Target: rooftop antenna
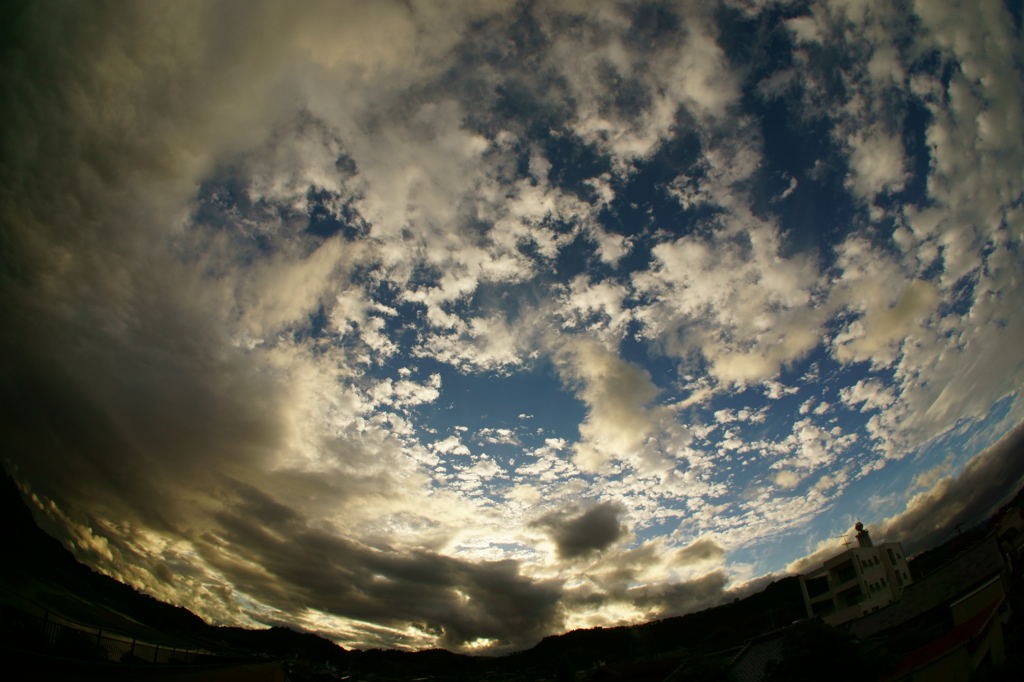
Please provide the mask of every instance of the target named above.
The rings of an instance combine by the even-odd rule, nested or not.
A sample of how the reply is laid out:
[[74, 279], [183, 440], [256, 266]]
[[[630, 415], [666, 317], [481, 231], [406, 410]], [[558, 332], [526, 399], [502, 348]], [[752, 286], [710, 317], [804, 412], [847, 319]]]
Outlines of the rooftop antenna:
[[843, 540], [843, 543], [847, 548], [848, 549], [851, 543], [848, 538], [846, 534], [838, 536], [834, 536], [835, 538], [839, 538]]
[[873, 547], [869, 532], [865, 528], [863, 523], [858, 520], [855, 525], [855, 529], [857, 532], [856, 537], [858, 542], [861, 547]]

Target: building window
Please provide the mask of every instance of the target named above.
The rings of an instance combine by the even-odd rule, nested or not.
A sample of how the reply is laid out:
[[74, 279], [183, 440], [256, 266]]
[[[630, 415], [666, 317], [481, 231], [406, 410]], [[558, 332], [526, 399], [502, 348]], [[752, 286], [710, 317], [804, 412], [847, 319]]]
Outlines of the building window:
[[819, 617], [823, 617], [834, 612], [836, 610], [834, 600], [830, 598], [825, 600], [811, 604], [811, 607], [813, 615]]
[[855, 578], [857, 574], [856, 571], [855, 566], [852, 561], [848, 561], [834, 569], [836, 574], [838, 584], [844, 583]]
[[880, 561], [877, 555], [874, 558], [874, 564], [876, 565], [880, 565], [881, 562]]
[[829, 592], [829, 587], [826, 575], [821, 577], [809, 579], [805, 581], [805, 585], [808, 595], [808, 597], [812, 599], [825, 593]]
[[892, 566], [896, 566], [896, 557], [893, 551], [890, 547], [887, 551]]
[[866, 600], [867, 596], [862, 592], [860, 585], [855, 585], [851, 588], [844, 591], [838, 595], [840, 607], [845, 608], [851, 606]]

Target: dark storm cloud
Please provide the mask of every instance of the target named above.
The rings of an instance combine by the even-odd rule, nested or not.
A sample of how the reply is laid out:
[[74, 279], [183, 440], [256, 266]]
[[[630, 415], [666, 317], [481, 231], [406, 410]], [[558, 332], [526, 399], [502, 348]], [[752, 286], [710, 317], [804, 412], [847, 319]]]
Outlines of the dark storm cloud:
[[701, 538], [677, 552], [674, 558], [673, 564], [681, 566], [689, 565], [707, 561], [717, 560], [724, 557], [725, 551], [723, 547], [710, 538]]
[[[558, 583], [537, 583], [520, 574], [516, 562], [469, 563], [422, 550], [373, 549], [342, 537], [333, 529], [312, 529], [305, 514], [279, 500], [290, 496], [314, 514], [322, 504], [341, 504], [358, 490], [378, 494], [387, 488], [357, 443], [331, 445], [358, 474], [309, 476], [283, 470], [266, 476], [263, 485], [278, 491], [276, 497], [259, 485], [238, 479], [260, 480], [269, 453], [280, 446], [280, 415], [274, 387], [240, 381], [237, 394], [214, 394], [210, 385], [240, 380], [224, 370], [201, 376], [176, 362], [165, 368], [138, 366], [123, 349], [107, 345], [103, 357], [77, 363], [87, 367], [100, 360], [109, 371], [83, 389], [75, 377], [41, 364], [5, 372], [2, 427], [7, 456], [18, 462], [18, 478], [32, 482], [33, 490], [56, 502], [79, 528], [93, 528], [98, 544], [72, 544], [79, 557], [114, 575], [126, 575], [131, 566], [141, 567], [168, 585], [170, 572], [163, 563], [137, 553], [132, 532], [140, 526], [187, 543], [237, 591], [300, 618], [306, 608], [317, 608], [329, 614], [399, 627], [418, 622], [441, 634], [439, 644], [452, 647], [483, 637], [505, 646], [523, 646], [559, 626]], [[104, 531], [104, 521], [113, 518], [127, 523], [126, 536]], [[130, 393], [132, 405], [104, 402], [104, 395]], [[220, 619], [228, 605], [206, 604], [205, 616]], [[142, 381], [144, 372], [157, 373], [160, 381]], [[186, 563], [175, 565], [174, 572], [189, 572]], [[51, 529], [65, 537], [68, 530], [51, 525]]]
[[647, 585], [630, 590], [629, 594], [634, 605], [646, 611], [655, 617], [665, 617], [682, 614], [719, 603], [724, 596], [726, 587], [731, 580], [724, 570], [717, 570], [690, 581], [667, 584]]
[[[748, 589], [744, 586], [735, 591], [727, 591], [731, 578], [725, 570], [718, 569], [693, 579], [675, 582], [647, 583], [632, 587], [628, 584], [636, 578], [634, 571], [625, 566], [622, 571], [614, 572], [596, 580], [599, 587], [583, 586], [566, 589], [562, 600], [567, 608], [598, 609], [615, 604], [628, 604], [642, 611], [647, 619], [669, 617], [711, 607], [738, 596], [744, 597], [756, 590]], [[764, 586], [758, 581], [759, 588]]]
[[905, 512], [889, 519], [883, 525], [881, 534], [887, 540], [903, 542], [910, 553], [931, 547], [942, 541], [953, 532], [958, 524], [967, 524], [981, 520], [1016, 492], [1024, 478], [1024, 424], [1020, 424], [1000, 440], [969, 461], [958, 476], [943, 478], [929, 490], [918, 494], [911, 499]]
[[3, 360], [5, 380], [0, 388], [0, 428], [7, 444], [6, 455], [18, 463], [22, 476], [35, 483], [35, 488], [63, 505], [98, 505], [113, 513], [131, 512], [152, 527], [171, 531], [181, 508], [180, 487], [205, 486], [213, 471], [244, 470], [259, 464], [279, 443], [280, 429], [273, 384], [230, 363], [216, 364], [174, 345], [179, 333], [153, 318], [145, 320], [167, 343], [136, 345], [85, 329], [55, 329], [44, 335], [22, 328], [25, 343], [9, 344]]
[[618, 517], [625, 511], [623, 507], [616, 503], [607, 502], [596, 505], [577, 515], [573, 515], [576, 510], [565, 510], [548, 514], [532, 523], [534, 527], [543, 528], [555, 543], [557, 548], [559, 557], [565, 559], [574, 559], [596, 551], [603, 551], [627, 535], [627, 530]]
[[242, 487], [240, 503], [216, 515], [219, 529], [195, 543], [206, 560], [216, 567], [239, 589], [268, 605], [299, 617], [307, 607], [337, 616], [402, 628], [412, 623], [423, 631], [439, 634], [439, 645], [456, 648], [478, 639], [491, 639], [498, 648], [523, 647], [560, 626], [561, 616], [558, 605], [562, 590], [560, 581], [536, 581], [520, 574], [518, 562], [510, 560], [473, 563], [421, 549], [400, 550], [387, 546], [371, 547], [342, 537], [334, 528], [313, 528], [304, 522], [297, 511], [288, 509], [261, 491]]

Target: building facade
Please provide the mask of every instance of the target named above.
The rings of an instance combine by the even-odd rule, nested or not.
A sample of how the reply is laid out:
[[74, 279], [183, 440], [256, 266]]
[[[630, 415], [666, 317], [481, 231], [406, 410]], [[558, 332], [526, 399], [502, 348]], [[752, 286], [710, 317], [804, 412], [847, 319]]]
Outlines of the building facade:
[[878, 546], [873, 545], [868, 532], [859, 521], [856, 526], [858, 545], [824, 562], [821, 567], [801, 576], [800, 581], [808, 616], [820, 618], [829, 625], [838, 626], [883, 608], [900, 599], [905, 586], [911, 582], [910, 571], [900, 543], [884, 543]]

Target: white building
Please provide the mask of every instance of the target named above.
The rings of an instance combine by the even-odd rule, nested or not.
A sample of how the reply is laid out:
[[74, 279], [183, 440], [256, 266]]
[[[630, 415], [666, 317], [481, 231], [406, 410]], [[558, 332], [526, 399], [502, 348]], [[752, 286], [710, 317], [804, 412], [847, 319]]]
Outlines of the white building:
[[856, 525], [858, 545], [828, 560], [819, 568], [801, 576], [800, 581], [808, 616], [816, 617], [833, 626], [838, 626], [884, 607], [900, 599], [904, 586], [911, 582], [909, 569], [900, 543], [884, 543], [876, 548], [873, 544], [867, 531], [859, 521]]

